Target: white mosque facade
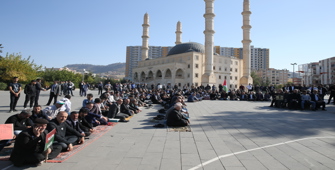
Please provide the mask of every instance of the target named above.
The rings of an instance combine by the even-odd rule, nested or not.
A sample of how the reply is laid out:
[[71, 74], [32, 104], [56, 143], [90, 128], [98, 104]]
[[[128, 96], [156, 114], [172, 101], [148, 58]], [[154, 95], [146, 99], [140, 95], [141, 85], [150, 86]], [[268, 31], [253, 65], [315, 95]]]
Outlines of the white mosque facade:
[[217, 85], [222, 84], [226, 79], [227, 87], [231, 89], [237, 88], [241, 85], [245, 86], [250, 83], [252, 84], [252, 79], [250, 75], [250, 31], [249, 18], [251, 13], [249, 10], [249, 0], [244, 0], [243, 17], [243, 38], [242, 42], [243, 46], [243, 59], [224, 56], [214, 53], [214, 16], [214, 0], [205, 0], [206, 6], [206, 13], [204, 14], [205, 22], [205, 29], [204, 33], [205, 37], [205, 44], [203, 45], [199, 43], [193, 42], [182, 43], [181, 38], [181, 23], [177, 22], [176, 39], [176, 44], [169, 52], [167, 56], [153, 59], [148, 59], [149, 19], [148, 13], [144, 15], [142, 42], [142, 61], [139, 61], [137, 67], [133, 69], [132, 81], [139, 83], [172, 85], [177, 85], [181, 87], [185, 85], [191, 86], [210, 85]]

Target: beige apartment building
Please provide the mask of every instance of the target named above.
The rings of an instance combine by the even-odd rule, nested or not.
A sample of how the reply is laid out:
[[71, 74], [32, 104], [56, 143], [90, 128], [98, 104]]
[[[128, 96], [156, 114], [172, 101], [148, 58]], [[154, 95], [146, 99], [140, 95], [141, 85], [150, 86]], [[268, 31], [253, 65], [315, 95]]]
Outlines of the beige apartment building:
[[261, 77], [264, 82], [270, 82], [268, 83], [276, 85], [283, 84], [281, 85], [287, 84], [288, 80], [288, 78], [289, 70], [285, 69], [279, 70], [281, 69], [268, 68], [270, 69], [264, 69], [256, 71], [256, 74]]

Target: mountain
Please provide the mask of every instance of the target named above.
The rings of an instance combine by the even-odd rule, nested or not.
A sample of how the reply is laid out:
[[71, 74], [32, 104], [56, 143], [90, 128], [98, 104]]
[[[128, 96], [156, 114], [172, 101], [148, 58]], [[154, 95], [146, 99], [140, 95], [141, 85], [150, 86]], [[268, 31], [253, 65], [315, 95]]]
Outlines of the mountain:
[[124, 75], [125, 73], [125, 71], [126, 63], [112, 63], [114, 64], [105, 65], [101, 65], [83, 64], [69, 64], [64, 67], [66, 67], [72, 70], [82, 71], [84, 69], [87, 71], [94, 73], [103, 73], [112, 72], [116, 74], [120, 73], [120, 75]]

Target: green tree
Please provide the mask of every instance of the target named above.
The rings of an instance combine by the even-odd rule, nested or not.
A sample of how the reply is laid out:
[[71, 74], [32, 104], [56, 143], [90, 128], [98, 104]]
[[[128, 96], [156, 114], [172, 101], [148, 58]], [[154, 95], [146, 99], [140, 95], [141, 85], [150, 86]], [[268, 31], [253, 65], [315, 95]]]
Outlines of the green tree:
[[19, 77], [20, 81], [27, 82], [31, 80], [35, 79], [39, 76], [39, 72], [38, 71], [43, 67], [40, 65], [38, 65], [33, 62], [35, 61], [30, 61], [30, 57], [26, 58], [28, 59], [23, 59], [21, 54], [9, 54], [11, 55], [6, 54], [6, 56], [0, 58], [0, 80], [3, 81], [8, 82], [12, 80], [12, 77]]
[[53, 68], [51, 69], [45, 69], [45, 70], [41, 72], [41, 77], [43, 77], [44, 81], [51, 83], [52, 82], [57, 80], [60, 81], [68, 81], [68, 80], [72, 81], [75, 85], [80, 83], [79, 82], [81, 81], [82, 77], [83, 76], [79, 73], [74, 73], [70, 71], [64, 70], [57, 70]]

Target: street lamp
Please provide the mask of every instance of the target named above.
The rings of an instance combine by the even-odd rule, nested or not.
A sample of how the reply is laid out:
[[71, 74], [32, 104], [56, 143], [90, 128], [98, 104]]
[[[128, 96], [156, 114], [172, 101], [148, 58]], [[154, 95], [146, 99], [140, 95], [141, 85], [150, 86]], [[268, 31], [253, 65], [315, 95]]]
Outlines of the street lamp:
[[84, 77], [86, 70], [84, 68], [83, 71], [82, 81], [84, 81]]
[[294, 86], [294, 77], [295, 79], [294, 75], [295, 65], [297, 65], [297, 63], [291, 63], [292, 66], [293, 64], [293, 79], [292, 80]]

